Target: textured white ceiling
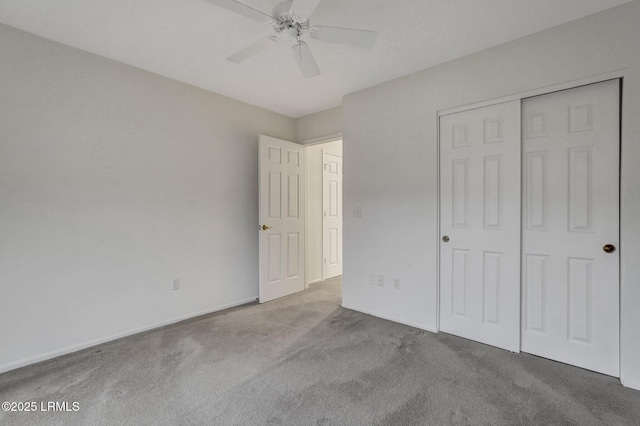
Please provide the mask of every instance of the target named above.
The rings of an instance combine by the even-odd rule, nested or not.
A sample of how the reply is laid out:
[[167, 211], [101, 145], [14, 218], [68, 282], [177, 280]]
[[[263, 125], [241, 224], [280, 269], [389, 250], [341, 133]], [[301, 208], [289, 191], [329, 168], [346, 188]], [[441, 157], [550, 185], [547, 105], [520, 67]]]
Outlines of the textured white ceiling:
[[[260, 38], [273, 34], [269, 26], [232, 13], [201, 0], [0, 0], [0, 22], [68, 45], [293, 117], [298, 117], [339, 105], [343, 95], [564, 23], [630, 1], [622, 0], [323, 0], [312, 17], [312, 24], [349, 27], [378, 31], [376, 47], [370, 50], [327, 44], [312, 39], [307, 41], [322, 71], [320, 76], [310, 79], [301, 76], [287, 43], [280, 43], [241, 64], [230, 63], [224, 58]], [[244, 3], [269, 14], [278, 0], [243, 0]]]

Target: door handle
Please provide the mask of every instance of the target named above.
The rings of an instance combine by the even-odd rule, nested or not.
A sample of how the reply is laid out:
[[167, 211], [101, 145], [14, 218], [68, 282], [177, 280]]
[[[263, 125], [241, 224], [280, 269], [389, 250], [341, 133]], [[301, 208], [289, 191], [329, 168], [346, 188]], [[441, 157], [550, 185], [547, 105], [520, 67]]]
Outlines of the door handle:
[[612, 253], [616, 251], [616, 246], [612, 244], [605, 244], [603, 247], [603, 251], [606, 253]]
[[266, 225], [262, 225], [261, 228], [259, 225], [259, 229], [261, 229], [265, 231], [271, 228], [271, 227]]
[[442, 237], [442, 241], [446, 243], [447, 241], [448, 243], [450, 239], [449, 237], [445, 235], [445, 236]]

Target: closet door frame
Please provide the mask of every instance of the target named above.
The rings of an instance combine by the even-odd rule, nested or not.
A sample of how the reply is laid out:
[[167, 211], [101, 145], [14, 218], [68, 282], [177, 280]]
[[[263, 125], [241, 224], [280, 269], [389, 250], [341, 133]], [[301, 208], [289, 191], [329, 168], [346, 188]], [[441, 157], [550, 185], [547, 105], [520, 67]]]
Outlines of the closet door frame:
[[[620, 120], [624, 115], [623, 96], [625, 70], [622, 69], [566, 82], [530, 90], [485, 101], [439, 110], [436, 117], [438, 125], [436, 138], [437, 142], [437, 153], [438, 163], [437, 168], [438, 206], [438, 220], [436, 233], [438, 237], [435, 241], [437, 257], [437, 268], [436, 277], [437, 281], [436, 292], [437, 303], [436, 320], [436, 330], [438, 333], [441, 329], [440, 323], [441, 279], [440, 267], [441, 263], [440, 252], [441, 220], [441, 207], [440, 190], [441, 186], [440, 143], [441, 132], [439, 126], [441, 116], [448, 115], [469, 110], [517, 100], [522, 101], [526, 98], [543, 95], [615, 79], [620, 79], [621, 101]], [[623, 320], [626, 310], [621, 303], [619, 312], [620, 324], [619, 332], [620, 374], [620, 380], [624, 385], [625, 368], [624, 347], [627, 343], [625, 339], [625, 330], [627, 325]], [[625, 199], [620, 195], [619, 200], [620, 224], [620, 249], [625, 246]], [[625, 260], [624, 256], [620, 256], [619, 275], [619, 293], [620, 300], [624, 300], [625, 288], [625, 276], [624, 272]], [[624, 165], [621, 160], [619, 164], [620, 184], [620, 194], [624, 194], [627, 186], [624, 170]], [[622, 153], [624, 149], [623, 129], [621, 125], [620, 140], [620, 149]]]

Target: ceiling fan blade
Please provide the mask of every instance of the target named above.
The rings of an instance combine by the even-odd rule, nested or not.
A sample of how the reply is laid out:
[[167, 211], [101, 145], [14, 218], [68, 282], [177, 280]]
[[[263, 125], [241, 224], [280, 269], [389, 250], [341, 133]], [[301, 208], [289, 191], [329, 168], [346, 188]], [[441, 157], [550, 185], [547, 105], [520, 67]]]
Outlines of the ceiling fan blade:
[[266, 37], [244, 48], [228, 57], [227, 56], [227, 60], [236, 63], [240, 63], [253, 56], [268, 47], [277, 42], [277, 37]]
[[320, 74], [320, 70], [309, 48], [305, 42], [300, 41], [295, 45], [293, 47], [293, 53], [297, 63], [302, 73], [303, 77], [307, 78], [311, 78], [316, 76]]
[[262, 22], [267, 23], [272, 21], [272, 17], [258, 10], [234, 0], [204, 0], [214, 5], [219, 7], [255, 20]]
[[309, 18], [313, 13], [321, 0], [293, 0], [292, 9], [292, 13], [300, 17]]
[[371, 31], [354, 29], [337, 27], [323, 26], [314, 26], [310, 28], [309, 33], [312, 38], [325, 42], [350, 46], [364, 48], [372, 48], [376, 41], [377, 35], [376, 31]]

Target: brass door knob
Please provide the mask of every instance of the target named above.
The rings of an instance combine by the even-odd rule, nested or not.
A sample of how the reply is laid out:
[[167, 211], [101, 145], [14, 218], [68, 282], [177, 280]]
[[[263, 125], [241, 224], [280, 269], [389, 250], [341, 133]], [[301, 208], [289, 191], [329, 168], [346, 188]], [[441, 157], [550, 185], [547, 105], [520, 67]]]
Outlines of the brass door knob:
[[266, 231], [267, 230], [271, 228], [271, 227], [266, 225], [262, 225], [261, 229]]
[[445, 235], [445, 236], [442, 237], [442, 241], [446, 243], [447, 241], [448, 243], [450, 239], [449, 237]]
[[603, 251], [607, 253], [612, 253], [616, 251], [616, 249], [615, 245], [611, 244], [605, 244], [603, 247]]

